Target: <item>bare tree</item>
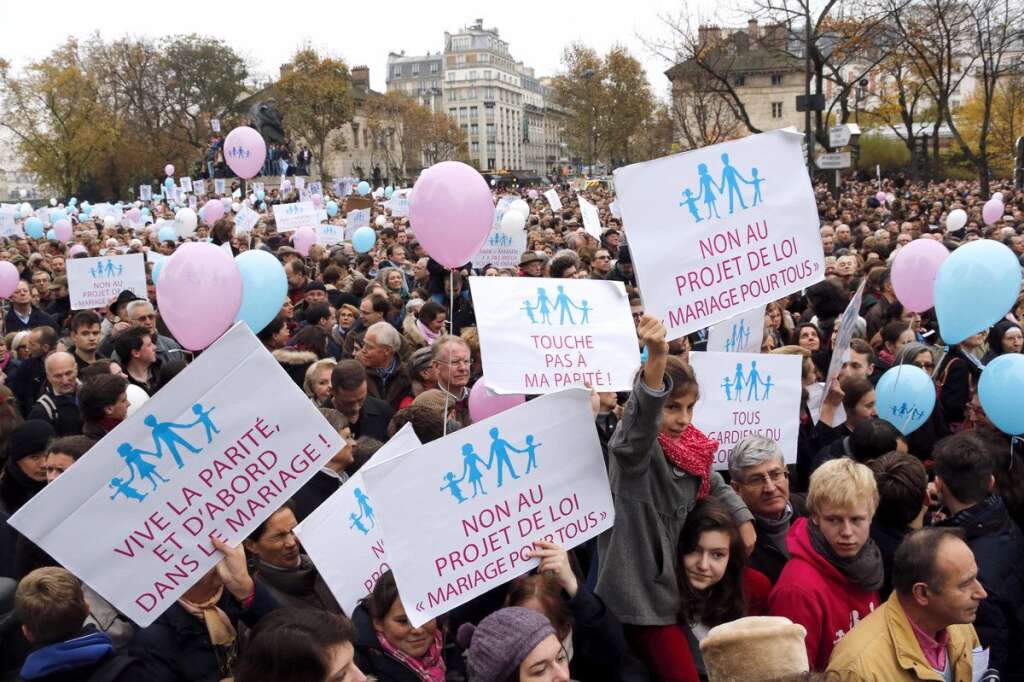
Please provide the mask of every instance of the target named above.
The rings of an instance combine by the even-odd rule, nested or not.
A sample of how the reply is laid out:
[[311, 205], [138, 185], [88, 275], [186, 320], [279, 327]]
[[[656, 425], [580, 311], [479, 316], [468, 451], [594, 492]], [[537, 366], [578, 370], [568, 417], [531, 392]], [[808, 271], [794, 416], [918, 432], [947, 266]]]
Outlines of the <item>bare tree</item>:
[[672, 97], [672, 118], [677, 140], [684, 149], [695, 149], [715, 144], [737, 137], [742, 129], [742, 123], [728, 97], [723, 96], [713, 80], [703, 71], [696, 71], [689, 75], [680, 75], [673, 80]]

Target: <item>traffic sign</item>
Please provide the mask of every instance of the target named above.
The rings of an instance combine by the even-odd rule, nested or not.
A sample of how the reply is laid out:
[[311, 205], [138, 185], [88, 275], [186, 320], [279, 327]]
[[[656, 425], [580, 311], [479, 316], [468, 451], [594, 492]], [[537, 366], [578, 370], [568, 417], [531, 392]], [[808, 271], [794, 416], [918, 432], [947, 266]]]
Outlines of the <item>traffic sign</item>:
[[816, 157], [815, 161], [818, 168], [823, 170], [836, 169], [845, 169], [851, 167], [851, 154], [848, 152], [841, 152], [837, 153], [826, 153], [820, 154]]
[[852, 137], [860, 134], [860, 127], [856, 124], [842, 124], [831, 127], [829, 131], [829, 146], [834, 148], [843, 147], [850, 144]]

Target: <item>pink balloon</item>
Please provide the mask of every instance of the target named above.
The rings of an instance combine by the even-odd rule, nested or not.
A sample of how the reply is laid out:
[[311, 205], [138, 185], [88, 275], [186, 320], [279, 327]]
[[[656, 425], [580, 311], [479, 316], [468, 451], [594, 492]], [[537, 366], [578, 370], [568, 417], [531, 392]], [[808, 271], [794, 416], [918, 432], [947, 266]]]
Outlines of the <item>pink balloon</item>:
[[302, 257], [308, 257], [310, 249], [316, 242], [316, 234], [313, 228], [309, 226], [305, 226], [296, 230], [292, 238], [294, 248], [299, 252]]
[[887, 193], [880, 191], [876, 193], [875, 197], [878, 202], [883, 205], [887, 202], [888, 198]]
[[204, 204], [202, 211], [203, 222], [212, 227], [215, 222], [223, 217], [225, 213], [225, 210], [220, 200], [212, 200]]
[[60, 219], [54, 224], [53, 228], [55, 236], [61, 243], [65, 243], [71, 240], [73, 233], [71, 223], [66, 219]]
[[141, 211], [137, 208], [132, 208], [126, 212], [126, 216], [131, 222], [136, 223], [141, 222]]
[[987, 225], [992, 225], [996, 223], [1003, 217], [1004, 211], [1004, 203], [999, 199], [993, 198], [984, 203], [982, 214], [984, 221]]
[[266, 158], [266, 144], [259, 132], [249, 126], [241, 126], [232, 130], [225, 139], [223, 147], [224, 158], [231, 169], [238, 177], [245, 179], [251, 178], [259, 174]]
[[481, 377], [474, 385], [469, 394], [468, 404], [470, 416], [473, 422], [479, 422], [512, 408], [525, 403], [525, 396], [520, 394], [506, 395], [494, 395], [487, 390], [484, 377]]
[[80, 244], [76, 244], [70, 247], [69, 254], [70, 257], [74, 257], [80, 254], [88, 255], [88, 250], [84, 245]]
[[916, 239], [900, 249], [897, 253], [891, 269], [891, 280], [896, 298], [909, 310], [920, 313], [934, 307], [934, 283], [940, 267], [949, 255], [948, 249], [939, 242], [929, 239]]
[[528, 195], [531, 200], [536, 200], [539, 195], [536, 189], [531, 189], [528, 191]]
[[495, 210], [492, 196], [485, 180], [474, 168], [460, 162], [446, 161], [434, 165], [423, 171], [414, 186], [413, 196], [410, 202], [410, 220], [417, 239], [434, 260], [448, 268], [455, 268], [468, 262], [480, 249], [487, 237], [493, 224]]
[[322, 204], [322, 196], [319, 194], [312, 194], [311, 199], [316, 208], [320, 208]]
[[206, 242], [186, 242], [179, 247], [163, 266], [156, 288], [158, 306], [161, 316], [176, 339], [186, 348], [194, 351], [206, 348], [233, 325], [242, 300], [242, 282], [240, 273], [232, 257], [220, 247]]
[[15, 290], [19, 281], [19, 274], [15, 266], [11, 263], [3, 260], [0, 264], [0, 298], [9, 298]]
[[170, 177], [174, 175], [175, 171], [175, 167], [171, 164], [167, 164], [164, 169], [165, 175]]

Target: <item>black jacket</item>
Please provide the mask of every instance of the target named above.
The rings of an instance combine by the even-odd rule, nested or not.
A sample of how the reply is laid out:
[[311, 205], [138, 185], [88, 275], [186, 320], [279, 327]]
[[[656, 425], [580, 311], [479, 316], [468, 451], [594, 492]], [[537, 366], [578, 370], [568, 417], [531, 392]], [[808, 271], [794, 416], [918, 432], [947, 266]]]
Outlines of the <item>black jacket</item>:
[[[138, 630], [128, 652], [143, 660], [148, 676], [148, 682], [216, 682], [230, 676], [230, 671], [222, 669], [223, 655], [214, 649], [204, 623], [184, 610], [180, 604], [175, 603], [149, 626]], [[267, 589], [256, 580], [255, 596], [247, 608], [243, 609], [241, 604], [225, 589], [218, 604], [237, 629], [240, 622], [252, 627], [265, 615], [280, 606]]]
[[372, 437], [382, 442], [388, 441], [388, 425], [395, 412], [387, 402], [368, 395], [363, 405], [358, 422], [349, 424], [354, 438], [366, 436]]
[[7, 377], [7, 385], [16, 396], [22, 414], [27, 415], [35, 401], [42, 393], [47, 384], [45, 373], [44, 358], [40, 357], [29, 357], [22, 361], [12, 373]]
[[[374, 676], [378, 682], [421, 682], [419, 675], [385, 651], [379, 642], [369, 614], [361, 604], [355, 610], [352, 616], [352, 620], [357, 630], [357, 637], [355, 647], [355, 661], [362, 672], [368, 676]], [[457, 650], [446, 647], [445, 656], [447, 667], [446, 680], [461, 679], [459, 662], [455, 658], [458, 654]]]
[[49, 326], [53, 328], [55, 332], [60, 333], [56, 320], [51, 316], [37, 307], [33, 306], [27, 323], [23, 323], [12, 308], [7, 311], [4, 320], [4, 327], [6, 333], [28, 330], [42, 326]]
[[967, 354], [958, 346], [952, 346], [937, 370], [936, 375], [939, 385], [939, 403], [947, 424], [953, 425], [963, 422], [965, 418], [965, 408], [978, 384], [983, 367], [981, 361]]
[[[768, 535], [756, 526], [758, 520], [756, 516], [754, 520], [757, 533], [755, 546], [747, 562], [748, 567], [760, 572], [766, 576], [774, 586], [789, 559], [788, 555], [783, 553], [770, 539]], [[790, 493], [790, 506], [793, 512], [790, 525], [798, 519], [808, 515], [805, 500], [805, 495], [798, 493]]]
[[990, 667], [1000, 670], [1002, 680], [1024, 680], [1024, 601], [1024, 537], [1015, 523], [1010, 519], [1002, 499], [994, 494], [981, 502], [937, 524], [941, 526], [958, 527], [964, 531], [966, 541], [973, 553], [978, 567], [978, 578], [989, 596], [980, 605], [974, 625], [983, 646], [991, 647]]
[[297, 521], [301, 522], [306, 518], [329, 497], [340, 488], [343, 483], [339, 478], [321, 470], [317, 473], [293, 495], [292, 500], [295, 506], [294, 513]]
[[54, 427], [57, 437], [82, 434], [82, 421], [78, 405], [76, 394], [54, 395], [51, 388], [48, 384], [42, 396], [37, 399], [28, 412], [27, 419], [46, 421]]

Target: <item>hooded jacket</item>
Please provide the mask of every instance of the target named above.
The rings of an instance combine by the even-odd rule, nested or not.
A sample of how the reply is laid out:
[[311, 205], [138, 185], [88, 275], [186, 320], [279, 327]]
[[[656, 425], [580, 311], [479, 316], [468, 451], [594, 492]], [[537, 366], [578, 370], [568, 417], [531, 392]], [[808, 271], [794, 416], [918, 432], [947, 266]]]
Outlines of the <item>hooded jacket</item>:
[[68, 682], [91, 679], [94, 674], [101, 678], [100, 670], [105, 673], [102, 678], [122, 682], [146, 680], [141, 662], [131, 657], [115, 654], [110, 638], [105, 634], [97, 632], [91, 628], [87, 628], [74, 638], [42, 647], [29, 654], [21, 669], [20, 679], [29, 682]]
[[782, 572], [769, 598], [769, 615], [785, 617], [806, 628], [805, 642], [812, 671], [822, 671], [827, 665], [834, 646], [864, 618], [879, 606], [878, 592], [865, 590], [847, 580], [835, 566], [813, 548], [807, 526], [809, 519], [801, 518], [794, 523], [787, 537], [787, 544], [791, 557]]

